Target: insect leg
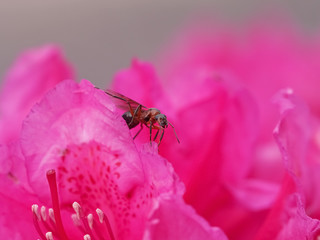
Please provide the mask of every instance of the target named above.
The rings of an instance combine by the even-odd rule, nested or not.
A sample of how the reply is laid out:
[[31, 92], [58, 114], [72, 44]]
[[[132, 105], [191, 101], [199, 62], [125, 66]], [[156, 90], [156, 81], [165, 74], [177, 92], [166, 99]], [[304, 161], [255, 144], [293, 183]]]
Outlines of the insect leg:
[[129, 126], [132, 124], [137, 114], [141, 109], [141, 105], [139, 105], [135, 110], [132, 116], [132, 119], [130, 123], [129, 122]]
[[137, 137], [142, 130], [143, 129], [143, 125], [141, 124], [140, 123], [140, 128], [138, 132], [137, 132], [133, 138], [134, 139]]
[[160, 129], [157, 130], [159, 131], [157, 131], [155, 136], [153, 140], [154, 141], [155, 141], [159, 133]]
[[149, 126], [150, 130], [150, 144], [152, 147], [152, 128], [153, 126], [151, 122], [150, 124], [150, 128]]
[[127, 104], [128, 104], [131, 115], [133, 116], [134, 114], [133, 110], [130, 104], [130, 103], [127, 102]]
[[168, 123], [173, 129], [175, 135], [178, 142], [179, 144], [180, 142], [176, 133], [174, 126], [168, 121]]
[[158, 146], [158, 148], [163, 138], [165, 130], [164, 132], [164, 129], [160, 129], [162, 130], [162, 132], [161, 136], [159, 140]]

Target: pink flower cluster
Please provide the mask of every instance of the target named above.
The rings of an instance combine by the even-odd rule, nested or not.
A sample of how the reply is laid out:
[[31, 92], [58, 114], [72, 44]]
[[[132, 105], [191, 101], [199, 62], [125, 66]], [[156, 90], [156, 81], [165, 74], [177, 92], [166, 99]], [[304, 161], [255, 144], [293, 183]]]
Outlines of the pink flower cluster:
[[218, 227], [212, 227], [189, 206], [183, 200], [184, 187], [169, 162], [158, 154], [157, 144], [148, 144], [137, 146], [134, 142], [127, 126], [108, 95], [96, 88], [86, 79], [77, 84], [72, 78], [72, 72], [63, 58], [59, 49], [53, 46], [46, 46], [24, 53], [11, 70], [5, 80], [2, 95], [1, 109], [0, 182], [0, 238], [17, 240], [28, 239], [91, 239], [102, 240], [141, 239], [228, 239]]
[[172, 127], [167, 128], [161, 145], [148, 143], [149, 131], [145, 130], [133, 141], [132, 137], [138, 129], [129, 130], [119, 111], [110, 97], [86, 80], [77, 83], [73, 80], [73, 72], [56, 46], [46, 46], [23, 53], [4, 79], [0, 100], [0, 239], [105, 239], [110, 240], [133, 239], [188, 239], [247, 240], [280, 239], [317, 239], [320, 235], [320, 99], [317, 88], [320, 84], [320, 42], [318, 37], [306, 37], [288, 25], [271, 26], [260, 22], [241, 33], [229, 26], [197, 24], [181, 34], [159, 59], [156, 69], [149, 63], [133, 60], [131, 67], [116, 74], [112, 85], [113, 89], [147, 106], [161, 109], [175, 127], [181, 143], [177, 143]]

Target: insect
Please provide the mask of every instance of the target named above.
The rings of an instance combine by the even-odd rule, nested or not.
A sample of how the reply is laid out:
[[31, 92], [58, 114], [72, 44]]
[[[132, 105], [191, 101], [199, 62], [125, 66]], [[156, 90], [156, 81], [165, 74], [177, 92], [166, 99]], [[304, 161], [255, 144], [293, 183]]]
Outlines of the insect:
[[156, 129], [157, 131], [153, 139], [155, 141], [159, 134], [159, 140], [158, 145], [160, 145], [164, 135], [164, 131], [169, 125], [172, 127], [178, 143], [180, 143], [174, 127], [167, 119], [166, 115], [162, 114], [159, 109], [153, 108], [148, 108], [137, 102], [121, 94], [111, 90], [106, 90], [104, 92], [115, 99], [119, 100], [117, 106], [117, 107], [126, 111], [122, 116], [125, 121], [130, 129], [134, 128], [140, 124], [140, 128], [133, 138], [134, 140], [142, 130], [144, 125], [150, 129], [150, 144], [152, 140], [152, 130]]

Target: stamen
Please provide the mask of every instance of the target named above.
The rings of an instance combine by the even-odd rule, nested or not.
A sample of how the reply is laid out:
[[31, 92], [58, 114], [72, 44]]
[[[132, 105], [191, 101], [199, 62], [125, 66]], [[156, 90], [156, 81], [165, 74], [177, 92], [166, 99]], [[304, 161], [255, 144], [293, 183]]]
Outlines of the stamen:
[[[48, 221], [45, 221], [46, 224], [51, 227], [48, 229], [54, 229], [56, 228], [56, 224], [54, 214], [54, 212], [52, 208], [49, 208], [48, 211], [48, 217], [49, 215]], [[54, 235], [56, 232], [55, 230], [51, 232], [53, 232]]]
[[93, 216], [90, 212], [90, 215], [89, 213], [87, 217], [88, 223], [88, 224], [91, 230], [93, 229]]
[[37, 204], [33, 204], [32, 207], [32, 212], [36, 215], [37, 219], [37, 220], [41, 220], [40, 217], [39, 210], [39, 206]]
[[106, 226], [111, 240], [115, 240], [115, 239], [110, 223], [107, 217], [103, 212], [101, 209], [97, 208], [96, 211], [97, 214], [99, 218], [100, 223], [106, 222], [105, 223]]
[[78, 219], [80, 220], [83, 215], [82, 212], [80, 204], [76, 202], [75, 201], [72, 205], [73, 208], [76, 213]]
[[46, 235], [46, 239], [49, 240], [54, 240], [52, 232], [47, 232]]
[[40, 227], [39, 223], [40, 217], [38, 207], [38, 205], [34, 204], [32, 206], [33, 218], [33, 222], [36, 229], [36, 230], [41, 238], [41, 239], [45, 240], [46, 238]]
[[57, 233], [58, 231], [59, 237], [63, 240], [68, 240], [68, 238], [65, 232], [62, 222], [60, 210], [58, 193], [57, 188], [56, 177], [56, 173], [54, 169], [47, 171], [47, 178], [49, 185], [52, 199], [52, 203], [54, 212], [55, 220], [57, 228]]
[[87, 235], [84, 235], [84, 240], [91, 240], [91, 238], [89, 234], [85, 234]]
[[46, 208], [43, 206], [42, 206], [40, 211], [41, 215], [43, 221], [46, 221], [46, 216], [47, 218], [46, 212]]
[[42, 205], [40, 212], [41, 217], [40, 221], [41, 221], [46, 230], [52, 232], [54, 234], [56, 234], [55, 227], [55, 223], [51, 221], [46, 221], [47, 219], [46, 208], [43, 206]]
[[77, 218], [81, 221], [86, 231], [87, 232], [92, 233], [92, 231], [88, 224], [87, 220], [86, 220], [83, 212], [81, 207], [79, 203], [75, 202], [72, 205], [73, 208], [76, 213]]
[[104, 214], [101, 209], [97, 208], [96, 211], [97, 214], [99, 218], [100, 223], [103, 223], [104, 218]]
[[55, 219], [54, 212], [52, 208], [49, 208], [48, 210], [48, 214], [50, 218], [51, 221], [55, 223]]

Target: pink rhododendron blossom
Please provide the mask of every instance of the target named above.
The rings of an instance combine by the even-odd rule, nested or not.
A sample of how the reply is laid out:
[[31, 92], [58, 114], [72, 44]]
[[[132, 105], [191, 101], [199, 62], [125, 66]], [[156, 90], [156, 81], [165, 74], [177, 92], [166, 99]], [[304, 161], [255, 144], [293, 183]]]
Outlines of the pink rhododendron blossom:
[[[21, 157], [24, 158], [30, 189], [17, 204], [32, 201], [33, 222], [37, 232], [30, 226], [32, 222], [31, 204], [27, 213], [25, 208], [20, 209], [20, 222], [26, 221], [25, 227], [21, 226], [20, 230], [1, 232], [3, 238], [26, 239], [46, 238], [61, 239], [137, 239], [227, 239], [220, 229], [211, 227], [207, 222], [197, 215], [191, 207], [186, 205], [181, 197], [185, 189], [168, 162], [157, 154], [157, 146], [148, 143], [137, 148], [132, 138], [125, 122], [120, 115], [116, 113], [116, 108], [109, 96], [102, 91], [97, 89], [89, 82], [84, 80], [79, 84], [71, 80], [59, 84], [45, 95], [41, 102], [35, 105], [23, 123], [20, 140]], [[7, 201], [6, 206], [15, 207]], [[3, 217], [10, 220], [8, 213]], [[6, 197], [1, 200], [5, 203]]]
[[286, 166], [287, 173], [282, 185], [280, 194], [257, 238], [258, 239], [315, 239], [319, 237], [320, 225], [320, 209], [319, 202], [320, 192], [318, 187], [320, 166], [319, 161], [320, 146], [319, 141], [319, 131], [320, 127], [318, 119], [311, 115], [306, 104], [301, 101], [297, 96], [293, 94], [292, 89], [280, 91], [276, 98], [281, 114], [281, 119], [274, 131], [275, 137], [283, 156], [284, 165]]
[[[0, 209], [0, 238], [9, 239], [153, 239], [257, 239], [315, 239], [320, 237], [319, 173], [320, 139], [318, 80], [320, 76], [319, 65], [319, 39], [305, 37], [288, 24], [271, 25], [258, 22], [241, 33], [230, 26], [197, 24], [186, 31], [169, 47], [156, 66], [134, 59], [131, 66], [116, 74], [111, 88], [147, 106], [160, 109], [174, 127], [182, 144], [177, 143], [173, 128], [169, 125], [159, 148], [156, 143], [149, 143], [150, 131], [146, 128], [135, 140], [131, 139], [140, 127], [130, 130], [110, 97], [86, 80], [77, 83], [71, 80], [64, 81], [48, 92], [57, 82], [70, 77], [71, 72], [60, 57], [56, 57], [54, 48], [28, 55], [31, 63], [30, 71], [13, 69], [7, 80], [2, 94], [0, 128], [3, 133], [0, 139], [0, 204], [5, 207]], [[24, 79], [33, 83], [26, 88], [20, 83]], [[39, 64], [45, 73], [36, 75]], [[17, 84], [20, 88], [15, 94], [10, 94]], [[273, 95], [280, 111], [271, 101]], [[49, 67], [52, 58], [56, 64]], [[280, 91], [284, 86], [293, 88]]]
[[20, 134], [21, 123], [31, 108], [45, 93], [59, 82], [66, 79], [72, 79], [73, 77], [72, 71], [69, 65], [63, 57], [59, 48], [52, 45], [47, 45], [42, 47], [29, 50], [21, 54], [9, 71], [2, 82], [3, 86], [0, 95], [0, 144], [16, 140]]

